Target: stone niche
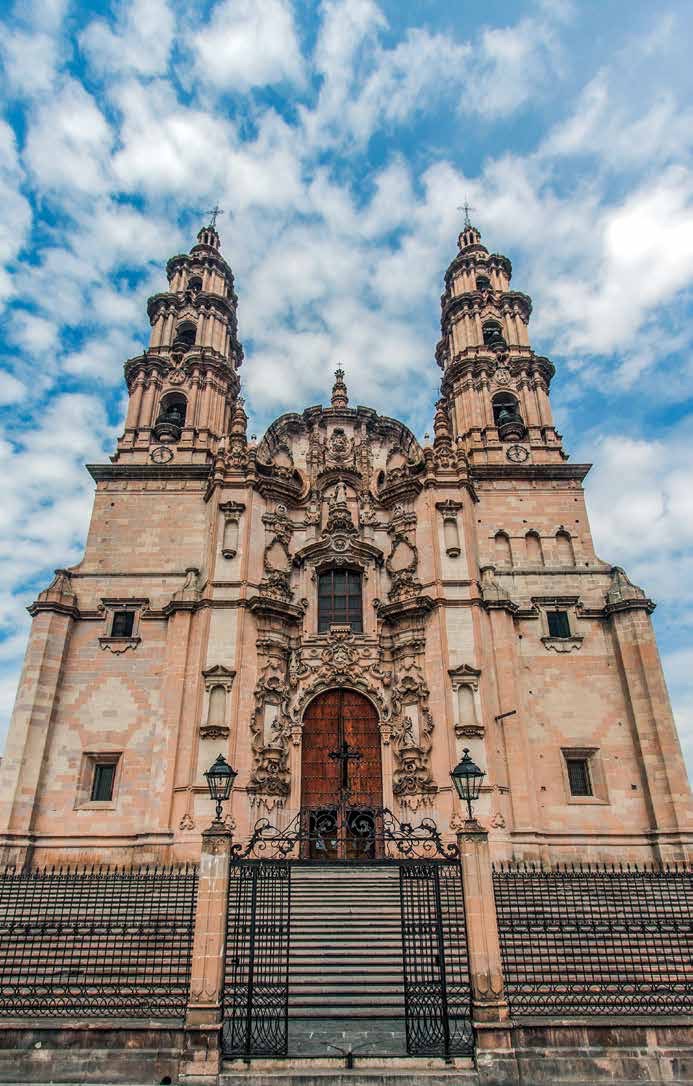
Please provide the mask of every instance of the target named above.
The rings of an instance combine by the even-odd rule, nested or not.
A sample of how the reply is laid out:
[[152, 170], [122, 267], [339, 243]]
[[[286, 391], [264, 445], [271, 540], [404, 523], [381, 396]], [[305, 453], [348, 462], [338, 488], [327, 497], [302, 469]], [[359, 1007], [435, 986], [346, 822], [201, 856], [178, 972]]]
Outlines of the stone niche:
[[230, 712], [230, 694], [236, 673], [220, 664], [203, 671], [205, 691], [202, 719], [199, 730], [197, 765], [197, 784], [206, 784], [204, 773], [213, 763], [220, 753], [225, 754], [228, 750], [228, 742], [230, 734], [229, 718]]

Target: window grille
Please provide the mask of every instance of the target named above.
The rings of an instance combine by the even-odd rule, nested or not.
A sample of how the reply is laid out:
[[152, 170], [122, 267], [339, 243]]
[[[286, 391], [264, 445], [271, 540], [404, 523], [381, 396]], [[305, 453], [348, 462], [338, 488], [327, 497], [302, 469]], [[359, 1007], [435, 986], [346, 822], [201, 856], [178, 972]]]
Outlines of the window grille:
[[592, 796], [593, 793], [589, 769], [588, 760], [584, 758], [568, 758], [566, 761], [571, 794], [574, 796]]
[[115, 611], [113, 618], [111, 636], [116, 637], [131, 637], [133, 632], [134, 620], [134, 611]]
[[354, 632], [363, 632], [362, 607], [362, 579], [360, 573], [348, 570], [332, 570], [319, 575], [318, 598], [318, 632], [327, 632], [332, 624], [349, 625]]
[[555, 638], [567, 638], [571, 637], [571, 632], [568, 614], [566, 611], [548, 611], [547, 615], [549, 635]]

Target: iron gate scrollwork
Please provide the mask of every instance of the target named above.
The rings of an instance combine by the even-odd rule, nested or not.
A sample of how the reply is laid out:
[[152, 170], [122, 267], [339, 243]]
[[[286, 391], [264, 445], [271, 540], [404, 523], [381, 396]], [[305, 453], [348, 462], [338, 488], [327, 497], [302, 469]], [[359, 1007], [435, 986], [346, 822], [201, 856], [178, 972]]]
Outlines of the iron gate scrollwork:
[[291, 864], [279, 861], [263, 860], [232, 863], [230, 871], [230, 889], [228, 910], [222, 1042], [224, 1054], [230, 1057], [279, 1057], [287, 1054], [288, 1014], [288, 971]]
[[471, 1020], [471, 993], [469, 980], [462, 880], [460, 865], [433, 861], [423, 862], [402, 862], [400, 866], [400, 882], [405, 1011], [408, 1054], [414, 1056], [460, 1056], [472, 1053], [474, 1044]]

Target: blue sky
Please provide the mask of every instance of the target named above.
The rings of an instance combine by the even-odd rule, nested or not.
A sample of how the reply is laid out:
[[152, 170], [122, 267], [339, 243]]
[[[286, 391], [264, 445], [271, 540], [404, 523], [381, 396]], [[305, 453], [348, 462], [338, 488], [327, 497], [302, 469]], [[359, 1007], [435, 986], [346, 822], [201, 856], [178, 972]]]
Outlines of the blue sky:
[[488, 247], [512, 257], [515, 286], [533, 296], [532, 345], [556, 361], [553, 407], [572, 459], [596, 463], [586, 487], [600, 557], [624, 566], [658, 603], [655, 620], [679, 726], [693, 765], [693, 522], [691, 286], [693, 282], [692, 66], [686, 50], [693, 31], [690, 2], [491, 2], [235, 0], [184, 4], [155, 0], [78, 4], [57, 0], [24, 1], [6, 14], [0, 35], [4, 113], [0, 126], [0, 302], [4, 311], [0, 386], [0, 715], [5, 732], [29, 625], [25, 609], [55, 567], [79, 561], [93, 489], [82, 463], [107, 458], [123, 420], [122, 362], [147, 343], [146, 297], [161, 288], [166, 257], [189, 247], [208, 207], [218, 200], [227, 212], [220, 222], [224, 252], [237, 274], [240, 332], [246, 354], [242, 375], [254, 432], [283, 411], [326, 400], [335, 364], [345, 365], [352, 399], [404, 419], [421, 435], [430, 427], [439, 374], [434, 362], [442, 275], [455, 250], [460, 205], [467, 196]]

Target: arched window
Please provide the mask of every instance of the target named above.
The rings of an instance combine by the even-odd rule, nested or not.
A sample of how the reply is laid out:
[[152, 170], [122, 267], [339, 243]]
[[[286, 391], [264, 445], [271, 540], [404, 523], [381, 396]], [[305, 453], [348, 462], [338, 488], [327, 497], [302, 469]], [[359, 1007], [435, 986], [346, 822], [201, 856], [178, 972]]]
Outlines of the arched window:
[[[483, 275], [476, 275], [476, 284], [477, 290], [481, 291], [485, 291], [491, 289], [491, 285], [490, 281], [487, 276]], [[498, 325], [495, 326], [500, 330]], [[485, 324], [484, 328], [487, 326]]]
[[354, 632], [363, 632], [362, 603], [362, 575], [358, 572], [346, 569], [335, 569], [320, 574], [318, 578], [318, 632], [327, 632], [332, 624], [349, 625]]
[[556, 556], [559, 564], [572, 566], [575, 564], [573, 547], [570, 535], [565, 530], [561, 530], [556, 533]]
[[187, 321], [180, 324], [176, 330], [174, 342], [190, 348], [195, 345], [196, 337], [196, 327], [193, 322]]
[[500, 392], [493, 397], [492, 403], [494, 422], [498, 430], [499, 436], [502, 441], [519, 440], [525, 436], [525, 426], [519, 410], [517, 399], [509, 392]]
[[512, 565], [512, 555], [510, 541], [505, 532], [499, 531], [494, 538], [495, 559], [498, 564], [505, 565]]
[[182, 428], [185, 423], [187, 408], [187, 401], [184, 395], [176, 392], [172, 392], [167, 394], [162, 398], [158, 423], [167, 423]]
[[487, 320], [482, 324], [483, 341], [485, 346], [491, 347], [500, 346], [505, 346], [506, 344], [501, 325], [498, 321], [492, 320]]
[[195, 292], [199, 292], [202, 288], [203, 283], [201, 277], [196, 275], [192, 275], [188, 282], [188, 287], [191, 291]]
[[511, 393], [501, 392], [494, 396], [492, 402], [494, 422], [497, 427], [501, 426], [502, 421], [510, 416], [519, 416], [518, 404], [517, 400]]
[[528, 531], [525, 536], [526, 550], [526, 557], [529, 564], [537, 566], [543, 566], [544, 562], [540, 536], [534, 531]]

